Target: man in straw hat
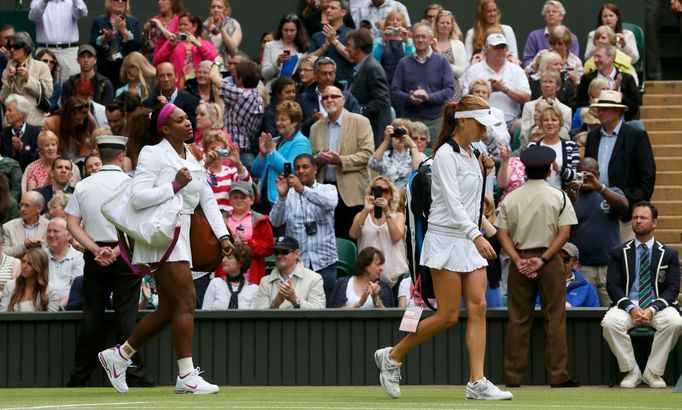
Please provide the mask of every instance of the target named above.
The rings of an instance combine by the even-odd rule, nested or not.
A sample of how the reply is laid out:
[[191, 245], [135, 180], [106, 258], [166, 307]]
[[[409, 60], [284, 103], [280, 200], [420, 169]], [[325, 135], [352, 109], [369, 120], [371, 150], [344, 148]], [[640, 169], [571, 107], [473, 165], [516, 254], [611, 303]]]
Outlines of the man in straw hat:
[[[118, 316], [116, 323], [117, 339], [126, 339], [135, 326], [138, 309], [141, 276], [133, 274], [120, 256], [116, 228], [102, 216], [101, 208], [118, 186], [129, 177], [121, 169], [125, 156], [127, 137], [103, 135], [97, 138], [97, 145], [103, 165], [101, 170], [78, 183], [72, 198], [66, 207], [68, 231], [85, 248], [84, 255], [85, 262], [83, 284], [83, 319], [75, 351], [75, 366], [67, 386], [72, 387], [80, 387], [86, 385], [98, 361], [98, 353], [101, 349], [105, 307], [113, 291], [113, 303]], [[129, 385], [146, 386], [151, 384], [144, 379], [145, 370], [140, 362], [133, 357], [134, 366], [127, 369], [127, 380]]]
[[[647, 132], [622, 122], [622, 116], [629, 109], [622, 101], [622, 95], [619, 91], [604, 90], [590, 108], [597, 110], [597, 116], [601, 123], [601, 127], [590, 132], [587, 137], [585, 156], [596, 159], [599, 165], [600, 181], [605, 187], [617, 187], [621, 189], [627, 198], [630, 207], [638, 202], [650, 200], [654, 190], [656, 167], [651, 146]], [[631, 208], [621, 216], [621, 242], [633, 239], [634, 235], [629, 225]]]

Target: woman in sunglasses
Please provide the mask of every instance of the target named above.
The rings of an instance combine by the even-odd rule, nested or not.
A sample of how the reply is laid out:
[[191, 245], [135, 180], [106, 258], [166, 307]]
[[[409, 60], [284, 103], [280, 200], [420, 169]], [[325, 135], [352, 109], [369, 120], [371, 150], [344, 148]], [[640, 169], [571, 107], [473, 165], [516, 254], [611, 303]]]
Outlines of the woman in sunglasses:
[[445, 106], [443, 126], [433, 149], [431, 204], [427, 231], [422, 248], [420, 264], [430, 268], [438, 307], [437, 312], [420, 322], [414, 333], [410, 333], [394, 346], [377, 350], [373, 356], [380, 371], [380, 381], [386, 392], [393, 398], [400, 397], [400, 368], [407, 353], [458, 321], [461, 301], [464, 297], [467, 311], [466, 343], [469, 355], [469, 382], [466, 387], [465, 398], [476, 400], [503, 400], [512, 398], [512, 394], [499, 389], [484, 377], [484, 366], [486, 335], [486, 309], [487, 259], [497, 258], [494, 250], [479, 229], [484, 175], [494, 168], [494, 161], [486, 155], [477, 156], [471, 144], [478, 142], [488, 126], [499, 124], [499, 120], [490, 114], [490, 107], [484, 99], [466, 94], [458, 104], [451, 103]]
[[368, 188], [363, 210], [356, 214], [349, 231], [350, 238], [357, 240], [358, 252], [370, 246], [382, 252], [386, 259], [386, 264], [381, 274], [381, 280], [393, 288], [402, 276], [409, 271], [406, 254], [406, 247], [404, 238], [405, 226], [405, 216], [401, 208], [401, 194], [397, 187], [385, 176], [379, 176], [374, 179]]
[[59, 104], [61, 92], [61, 84], [59, 81], [60, 66], [57, 58], [54, 52], [49, 49], [45, 48], [36, 53], [36, 58], [48, 65], [53, 81], [53, 90], [52, 95], [50, 98], [50, 103], [51, 107], [50, 112], [56, 111], [59, 107]]
[[81, 96], [75, 96], [66, 100], [60, 109], [45, 119], [44, 125], [44, 129], [52, 131], [59, 137], [59, 153], [62, 157], [74, 161], [76, 164], [84, 162], [84, 158], [93, 152], [94, 144], [91, 138], [93, 131], [97, 128], [95, 119], [90, 112], [90, 100]]
[[53, 81], [49, 66], [39, 60], [30, 57], [35, 49], [34, 44], [29, 34], [25, 32], [18, 32], [9, 38], [7, 45], [11, 58], [2, 74], [2, 82], [3, 86], [0, 90], [0, 101], [4, 101], [10, 94], [17, 94], [23, 96], [29, 101], [31, 109], [26, 118], [26, 122], [35, 126], [42, 126], [46, 112], [36, 106], [42, 94], [49, 100], [53, 91]]

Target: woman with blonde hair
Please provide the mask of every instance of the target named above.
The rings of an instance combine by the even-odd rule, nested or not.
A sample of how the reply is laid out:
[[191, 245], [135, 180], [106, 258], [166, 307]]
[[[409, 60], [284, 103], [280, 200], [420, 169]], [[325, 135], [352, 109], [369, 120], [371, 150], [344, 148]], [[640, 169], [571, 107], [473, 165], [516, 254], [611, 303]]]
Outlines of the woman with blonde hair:
[[378, 176], [373, 179], [368, 187], [363, 210], [356, 214], [349, 230], [349, 237], [357, 242], [359, 252], [371, 246], [382, 252], [387, 262], [381, 274], [381, 280], [386, 283], [392, 288], [409, 270], [406, 254], [405, 235], [405, 215], [400, 211], [401, 191], [386, 176]]
[[556, 53], [561, 59], [561, 65], [560, 72], [562, 76], [562, 81], [569, 81], [577, 86], [583, 74], [583, 67], [581, 59], [570, 50], [572, 43], [573, 36], [569, 28], [562, 25], [555, 27], [549, 34], [548, 40], [551, 48], [540, 51], [529, 65], [525, 69], [526, 73], [533, 79], [537, 80], [540, 74], [546, 69], [543, 65], [543, 58], [548, 54], [552, 52]]
[[539, 99], [543, 94], [542, 89], [542, 78], [547, 72], [555, 72], [559, 78], [558, 89], [556, 93], [556, 97], [559, 101], [572, 109], [575, 107], [576, 103], [577, 90], [578, 84], [573, 82], [575, 69], [568, 70], [564, 64], [564, 61], [559, 53], [553, 50], [550, 50], [542, 55], [539, 61], [539, 70], [529, 78], [529, 84], [531, 91], [531, 100]]
[[231, 138], [223, 128], [223, 119], [224, 111], [220, 105], [213, 103], [202, 103], [197, 106], [196, 113], [196, 129], [194, 132], [194, 144], [201, 149], [202, 145], [202, 137], [212, 131], [217, 131], [221, 133], [230, 145], [232, 144]]
[[[36, 143], [40, 153], [39, 159], [28, 165], [22, 177], [22, 192], [31, 191], [49, 185], [51, 182], [49, 172], [55, 159], [59, 157], [59, 147], [60, 143], [59, 138], [54, 132], [45, 128], [37, 137]], [[73, 167], [73, 174], [70, 183], [73, 187], [80, 179], [81, 175], [78, 167]]]
[[374, 42], [372, 55], [382, 66], [386, 72], [387, 78], [390, 85], [398, 62], [402, 57], [411, 55], [416, 51], [408, 29], [405, 16], [400, 10], [394, 9], [387, 13], [384, 23], [383, 34], [374, 38]]
[[418, 167], [421, 162], [427, 157], [419, 151], [416, 143], [412, 139], [412, 122], [407, 119], [398, 118], [385, 128], [384, 139], [370, 159], [368, 164], [370, 168], [385, 176], [397, 186], [401, 188], [406, 187], [411, 172]]
[[196, 77], [188, 80], [185, 85], [185, 89], [191, 94], [199, 98], [200, 102], [217, 104], [224, 111], [225, 106], [224, 102], [220, 96], [219, 88], [212, 83], [210, 79], [210, 71], [214, 61], [205, 60], [200, 63], [198, 68], [196, 71]]
[[153, 87], [156, 71], [155, 67], [140, 53], [135, 51], [127, 55], [124, 59], [119, 72], [119, 79], [123, 85], [116, 90], [115, 96], [118, 97], [125, 92], [129, 92], [140, 96], [142, 101], [148, 98]]
[[11, 312], [26, 312], [47, 311], [56, 312], [59, 308], [59, 302], [57, 291], [49, 285], [48, 281], [49, 275], [49, 265], [47, 253], [41, 248], [33, 248], [26, 251], [21, 261], [20, 275], [14, 279], [7, 281], [0, 297], [0, 311]]
[[445, 10], [439, 12], [432, 27], [436, 41], [432, 47], [434, 51], [444, 56], [448, 61], [451, 67], [455, 81], [455, 94], [453, 98], [457, 102], [461, 97], [461, 87], [458, 80], [469, 65], [466, 56], [464, 44], [461, 42], [462, 34], [454, 15], [451, 11]]
[[[229, 62], [230, 57], [239, 49], [242, 39], [242, 31], [240, 23], [230, 15], [232, 11], [230, 2], [227, 0], [211, 0], [209, 12], [209, 16], [203, 23], [203, 37], [211, 42], [222, 58], [224, 62]], [[222, 66], [220, 71], [227, 71], [226, 67]]]
[[[638, 86], [638, 76], [632, 64], [632, 58], [627, 54], [617, 47], [618, 41], [618, 37], [612, 28], [606, 25], [602, 25], [595, 30], [592, 45], [594, 49], [601, 45], [610, 45], [616, 48], [615, 56], [613, 64], [619, 71], [632, 75], [635, 82]], [[597, 69], [594, 59], [594, 54], [584, 63], [584, 74], [589, 74]]]
[[508, 52], [518, 57], [518, 51], [516, 38], [513, 30], [509, 25], [500, 24], [501, 14], [495, 0], [480, 0], [476, 13], [474, 27], [469, 29], [466, 34], [464, 45], [466, 51], [467, 61], [472, 61], [473, 56], [478, 54], [483, 51], [486, 39], [486, 30], [492, 26], [496, 25], [500, 25], [508, 45]]

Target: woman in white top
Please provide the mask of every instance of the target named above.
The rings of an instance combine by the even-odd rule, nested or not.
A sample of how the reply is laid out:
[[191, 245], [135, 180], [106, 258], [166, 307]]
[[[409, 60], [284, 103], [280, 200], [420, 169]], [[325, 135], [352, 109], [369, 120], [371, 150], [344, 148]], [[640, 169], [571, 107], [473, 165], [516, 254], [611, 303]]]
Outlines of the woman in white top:
[[496, 124], [500, 121], [492, 116], [488, 103], [480, 97], [467, 95], [457, 105], [450, 103], [445, 107], [443, 128], [433, 148], [434, 156], [432, 168], [432, 205], [419, 264], [430, 267], [438, 308], [437, 312], [419, 323], [415, 333], [410, 333], [393, 347], [388, 347], [375, 351], [374, 359], [381, 372], [380, 380], [387, 393], [393, 397], [400, 397], [399, 383], [401, 363], [408, 352], [458, 321], [461, 299], [465, 298], [467, 313], [466, 341], [469, 355], [469, 379], [465, 395], [466, 399], [494, 400], [511, 399], [513, 394], [500, 390], [485, 378], [483, 373], [486, 341], [486, 309], [485, 296], [487, 280], [486, 273], [487, 260], [497, 257], [495, 251], [482, 234], [478, 225], [481, 209], [483, 169], [486, 173], [495, 168], [491, 157], [483, 155], [477, 158], [471, 146], [473, 142], [478, 142], [488, 126]]
[[[197, 158], [189, 145], [183, 144], [192, 136], [192, 127], [186, 113], [172, 104], [165, 104], [154, 110], [146, 125], [149, 129], [148, 145], [144, 146], [139, 155], [135, 176], [132, 181], [130, 205], [138, 209], [159, 205], [172, 198], [179, 193], [183, 201], [179, 222], [180, 237], [167, 260], [154, 274], [159, 294], [159, 306], [157, 310], [146, 316], [139, 322], [126, 342], [121, 347], [114, 347], [99, 353], [99, 357], [112, 385], [118, 392], [127, 392], [128, 388], [125, 379], [125, 368], [131, 363], [130, 358], [143, 344], [159, 333], [170, 323], [179, 369], [175, 392], [201, 394], [218, 392], [218, 386], [207, 383], [199, 374], [199, 369], [194, 367], [192, 359], [192, 339], [194, 326], [195, 290], [190, 269], [192, 262], [190, 242], [190, 231], [191, 215], [200, 204], [213, 232], [219, 240], [225, 255], [229, 255], [234, 248], [207, 180], [202, 160]], [[166, 251], [166, 247], [155, 247], [137, 242], [135, 246], [132, 260], [134, 264], [147, 264], [159, 262]]]
[[263, 54], [262, 61], [262, 69], [263, 80], [268, 81], [276, 78], [280, 76], [290, 77], [295, 73], [299, 62], [305, 55], [305, 51], [307, 47], [307, 43], [300, 19], [297, 15], [290, 13], [283, 16], [276, 31], [274, 33], [274, 40], [266, 43]]
[[0, 311], [15, 312], [26, 312], [49, 311], [55, 312], [59, 310], [59, 298], [56, 290], [49, 285], [49, 266], [48, 257], [45, 251], [40, 248], [32, 248], [25, 253], [21, 260], [21, 265], [20, 274], [16, 279], [10, 280], [5, 284], [0, 300]]
[[393, 287], [401, 276], [409, 271], [406, 254], [405, 235], [405, 215], [398, 211], [401, 196], [395, 185], [386, 176], [377, 176], [372, 182], [368, 188], [363, 210], [355, 216], [349, 231], [350, 239], [357, 239], [358, 248], [359, 252], [370, 246], [377, 248], [382, 252], [387, 261], [381, 275], [381, 280]]
[[394, 306], [391, 288], [384, 282], [380, 281], [385, 262], [385, 258], [379, 249], [370, 246], [364, 249], [358, 254], [352, 275], [339, 278], [334, 287], [327, 306], [333, 308], [378, 309]]
[[449, 10], [444, 10], [439, 12], [432, 28], [435, 34], [436, 41], [432, 46], [434, 51], [442, 55], [448, 60], [454, 75], [456, 86], [454, 100], [459, 100], [461, 96], [461, 87], [459, 84], [458, 79], [464, 72], [469, 65], [466, 56], [464, 45], [461, 40], [462, 34], [453, 14]]
[[252, 284], [246, 279], [244, 275], [251, 265], [252, 257], [252, 252], [250, 247], [245, 244], [236, 244], [234, 250], [231, 255], [224, 257], [222, 263], [222, 269], [226, 275], [223, 277], [217, 277], [211, 280], [204, 297], [202, 310], [252, 309], [256, 293], [258, 289], [258, 285]]
[[[605, 3], [600, 7], [598, 15], [596, 27], [604, 25], [609, 26], [616, 34], [616, 47], [621, 51], [631, 57], [631, 63], [634, 64], [640, 59], [636, 39], [632, 31], [623, 28], [619, 9], [615, 3]], [[588, 60], [593, 54], [595, 50], [594, 41], [595, 29], [588, 34], [588, 37], [585, 53], [585, 60]]]
[[[495, 0], [480, 0], [475, 19], [474, 27], [467, 31], [464, 44], [467, 60], [473, 64], [472, 58], [476, 55], [482, 57], [482, 53], [487, 35], [487, 31], [490, 27], [498, 25], [501, 27], [508, 44], [508, 53], [518, 57], [517, 43], [513, 29], [509, 26], [500, 23], [501, 14]], [[478, 62], [479, 58], [474, 62]]]
[[3, 240], [0, 235], [0, 293], [5, 288], [6, 283], [12, 279], [14, 279], [19, 275], [21, 263], [19, 259], [13, 257], [8, 255], [3, 252]]

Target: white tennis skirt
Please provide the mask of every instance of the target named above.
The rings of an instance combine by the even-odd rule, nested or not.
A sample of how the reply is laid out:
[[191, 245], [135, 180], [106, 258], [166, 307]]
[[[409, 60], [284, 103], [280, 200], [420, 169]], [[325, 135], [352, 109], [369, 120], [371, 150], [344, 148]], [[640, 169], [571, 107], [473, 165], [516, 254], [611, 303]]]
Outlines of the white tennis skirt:
[[427, 231], [424, 241], [420, 258], [420, 264], [435, 269], [446, 269], [453, 272], [466, 273], [474, 271], [482, 267], [487, 267], [488, 263], [478, 252], [473, 242], [469, 239], [443, 235], [438, 233]]

